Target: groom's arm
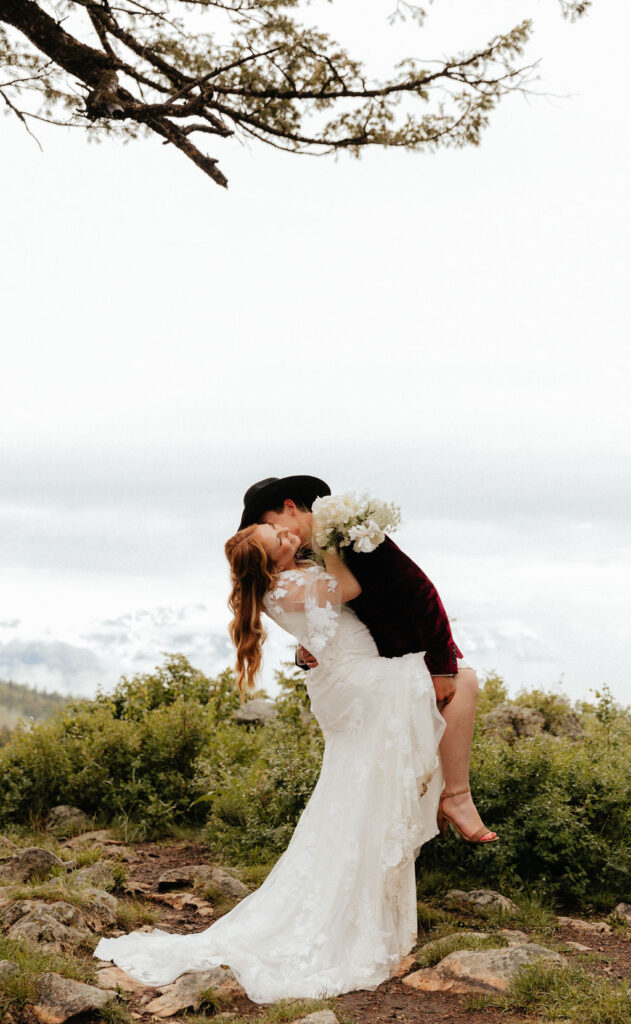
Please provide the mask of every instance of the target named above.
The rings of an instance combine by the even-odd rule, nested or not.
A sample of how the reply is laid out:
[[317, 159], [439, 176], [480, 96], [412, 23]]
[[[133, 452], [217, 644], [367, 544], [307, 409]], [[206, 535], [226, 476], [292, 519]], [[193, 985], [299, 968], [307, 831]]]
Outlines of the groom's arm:
[[364, 586], [364, 594], [368, 593], [371, 586], [383, 587], [392, 593], [392, 606], [400, 609], [403, 614], [399, 623], [392, 623], [395, 631], [409, 633], [416, 644], [416, 649], [425, 651], [425, 662], [432, 677], [451, 676], [458, 671], [457, 660], [462, 654], [454, 641], [448, 616], [435, 586], [426, 574], [387, 536], [385, 540], [372, 554], [352, 554], [351, 567], [358, 577], [363, 565], [368, 572], [366, 582], [359, 577]]

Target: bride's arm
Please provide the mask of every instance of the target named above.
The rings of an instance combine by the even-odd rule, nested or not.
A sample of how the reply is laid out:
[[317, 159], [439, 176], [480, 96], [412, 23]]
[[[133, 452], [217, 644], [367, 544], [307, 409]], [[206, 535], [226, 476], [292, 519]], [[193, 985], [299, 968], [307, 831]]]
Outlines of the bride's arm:
[[341, 603], [345, 603], [357, 597], [361, 594], [362, 588], [358, 581], [336, 551], [328, 550], [322, 552], [324, 559], [327, 573], [335, 577], [338, 583], [338, 587], [336, 594]]

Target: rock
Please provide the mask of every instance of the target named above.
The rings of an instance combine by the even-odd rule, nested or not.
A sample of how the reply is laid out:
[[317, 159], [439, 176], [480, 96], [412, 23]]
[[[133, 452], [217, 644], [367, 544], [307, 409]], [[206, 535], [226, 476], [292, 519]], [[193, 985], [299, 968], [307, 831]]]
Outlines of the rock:
[[234, 717], [237, 722], [244, 724], [252, 723], [257, 724], [264, 724], [277, 717], [277, 711], [272, 701], [261, 698], [252, 698], [234, 712]]
[[79, 808], [67, 805], [59, 805], [51, 809], [46, 819], [45, 824], [46, 829], [51, 832], [56, 836], [65, 838], [86, 830], [89, 826], [90, 820], [86, 814]]
[[82, 884], [101, 886], [107, 886], [113, 884], [113, 870], [111, 862], [103, 861], [99, 861], [95, 863], [76, 870], [73, 876], [73, 881]]
[[212, 869], [210, 865], [204, 864], [198, 864], [194, 865], [187, 865], [167, 870], [160, 875], [158, 881], [158, 890], [162, 891], [190, 886], [195, 882], [200, 880], [205, 881], [210, 880], [212, 873]]
[[163, 993], [145, 1006], [145, 1011], [161, 1018], [170, 1017], [187, 1008], [199, 1008], [201, 994], [207, 989], [212, 987], [219, 996], [223, 996], [227, 999], [245, 994], [231, 970], [225, 967], [218, 967], [208, 971], [183, 974], [174, 983], [159, 989]]
[[19, 974], [20, 970], [17, 964], [9, 960], [0, 960], [0, 981], [12, 976]]
[[0, 909], [0, 923], [7, 937], [14, 939], [21, 939], [38, 944], [43, 951], [48, 952], [70, 951], [76, 948], [89, 933], [85, 918], [78, 908], [62, 901], [52, 903], [30, 900], [17, 900]]
[[81, 911], [88, 927], [93, 930], [101, 930], [105, 927], [112, 927], [117, 922], [118, 903], [115, 897], [101, 889], [93, 888], [88, 888], [82, 891], [82, 901]]
[[587, 952], [591, 951], [592, 947], [576, 942], [567, 940], [564, 945], [569, 948], [575, 950], [579, 952]]
[[525, 708], [518, 705], [504, 703], [482, 717], [483, 727], [485, 731], [513, 743], [517, 737], [532, 737], [543, 730], [545, 721], [544, 714], [533, 708]]
[[558, 720], [552, 722], [549, 728], [551, 733], [558, 737], [567, 738], [574, 741], [582, 739], [585, 735], [578, 716], [573, 712], [569, 711]]
[[522, 966], [541, 958], [545, 964], [562, 966], [565, 962], [562, 956], [536, 944], [527, 943], [506, 948], [477, 951], [464, 950], [451, 953], [433, 968], [423, 969], [405, 977], [402, 984], [424, 991], [448, 991], [454, 993], [487, 992], [505, 992], [511, 979]]
[[124, 884], [124, 891], [133, 895], [144, 895], [152, 892], [152, 887], [147, 883], [131, 878], [133, 879], [127, 879]]
[[[476, 948], [476, 939], [486, 939], [490, 937], [488, 932], [469, 930], [463, 930], [456, 932], [452, 932], [424, 944], [419, 954], [414, 957], [418, 967], [418, 956], [422, 955], [425, 960], [429, 954], [437, 962], [446, 956], [450, 946], [454, 939], [460, 943], [467, 939], [465, 947]], [[471, 942], [467, 940], [475, 940]]]
[[37, 1001], [32, 1008], [34, 1015], [41, 1024], [62, 1024], [69, 1018], [81, 1013], [102, 1009], [105, 1005], [116, 993], [79, 982], [75, 980], [63, 977], [53, 972], [48, 972], [39, 976], [37, 980], [38, 995]]
[[418, 963], [414, 954], [410, 954], [402, 958], [402, 959], [393, 975], [393, 977], [399, 978], [405, 976], [411, 968]]
[[621, 902], [614, 909], [614, 913], [631, 925], [631, 904]]
[[445, 894], [445, 901], [463, 906], [486, 910], [490, 909], [513, 913], [517, 912], [518, 908], [514, 902], [496, 891], [483, 889], [466, 892], [452, 888]]
[[0, 835], [0, 860], [13, 857], [18, 849], [17, 845], [7, 837]]
[[167, 904], [175, 909], [180, 910], [186, 907], [192, 907], [201, 917], [210, 917], [214, 916], [212, 904], [200, 897], [187, 892], [178, 892], [176, 893], [160, 893], [153, 897], [157, 901]]
[[63, 844], [64, 848], [72, 851], [90, 848], [99, 848], [102, 852], [103, 857], [132, 862], [138, 859], [131, 850], [124, 846], [122, 842], [114, 838], [109, 830], [96, 830], [82, 833], [68, 840]]
[[107, 966], [97, 971], [97, 985], [102, 988], [111, 989], [118, 987], [127, 993], [137, 994], [145, 991], [148, 986], [130, 976], [123, 970], [115, 966]]
[[18, 852], [11, 860], [3, 862], [0, 868], [0, 881], [7, 881], [13, 883], [19, 883], [33, 879], [41, 879], [46, 877], [54, 867], [62, 867], [67, 870], [75, 867], [75, 861], [63, 861], [48, 850], [37, 847], [30, 847]]
[[249, 894], [250, 890], [245, 884], [225, 870], [221, 868], [213, 868], [210, 881], [213, 887], [217, 889], [224, 895], [240, 900]]
[[524, 931], [518, 930], [508, 929], [500, 929], [499, 934], [503, 936], [506, 939], [509, 946], [527, 944], [529, 941], [529, 936]]
[[183, 887], [200, 881], [211, 885], [223, 894], [235, 899], [242, 899], [251, 892], [242, 882], [223, 869], [204, 864], [197, 865], [188, 865], [167, 870], [158, 878], [158, 890], [162, 891]]
[[557, 920], [560, 925], [571, 927], [577, 930], [592, 933], [608, 934], [611, 933], [611, 927], [607, 922], [601, 921], [590, 921], [568, 917], [559, 916]]
[[338, 1019], [333, 1011], [328, 1009], [314, 1012], [293, 1022], [293, 1024], [338, 1024]]

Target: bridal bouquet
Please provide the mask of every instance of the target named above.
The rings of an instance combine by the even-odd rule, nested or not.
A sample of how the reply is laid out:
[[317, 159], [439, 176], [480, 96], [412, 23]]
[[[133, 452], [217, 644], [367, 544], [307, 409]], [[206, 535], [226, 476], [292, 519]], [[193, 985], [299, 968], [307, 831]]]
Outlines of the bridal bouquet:
[[368, 494], [356, 495], [353, 491], [343, 494], [317, 498], [312, 505], [313, 519], [313, 537], [316, 543], [321, 549], [341, 548], [351, 545], [356, 552], [372, 552], [385, 538], [386, 531], [392, 532], [400, 525], [401, 519], [400, 509], [397, 505], [372, 498]]

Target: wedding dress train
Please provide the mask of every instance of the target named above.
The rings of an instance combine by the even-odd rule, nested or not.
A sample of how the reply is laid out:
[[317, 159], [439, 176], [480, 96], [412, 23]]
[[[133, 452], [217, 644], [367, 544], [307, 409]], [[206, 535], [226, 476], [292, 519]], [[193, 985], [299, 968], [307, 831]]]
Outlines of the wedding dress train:
[[111, 961], [147, 985], [166, 985], [183, 973], [228, 965], [252, 1000], [261, 1004], [285, 998], [333, 996], [356, 989], [373, 989], [392, 975], [417, 938], [414, 859], [421, 845], [437, 834], [436, 812], [443, 779], [437, 750], [445, 724], [436, 707], [433, 685], [421, 653], [394, 659], [380, 658], [370, 633], [350, 609], [335, 603], [336, 580], [315, 566], [281, 573], [275, 590], [266, 599], [266, 612], [316, 656], [320, 664], [306, 675], [311, 707], [323, 731], [325, 746], [321, 775], [288, 846], [262, 885], [206, 930], [185, 936], [158, 930], [99, 940], [94, 956]]

